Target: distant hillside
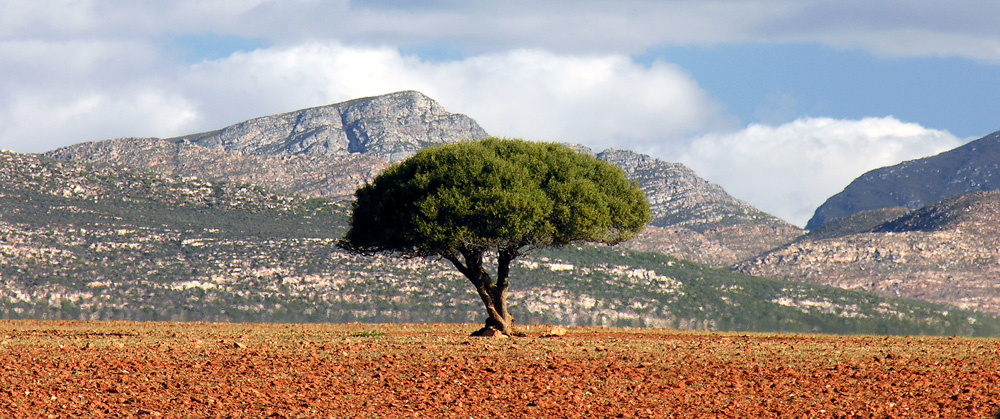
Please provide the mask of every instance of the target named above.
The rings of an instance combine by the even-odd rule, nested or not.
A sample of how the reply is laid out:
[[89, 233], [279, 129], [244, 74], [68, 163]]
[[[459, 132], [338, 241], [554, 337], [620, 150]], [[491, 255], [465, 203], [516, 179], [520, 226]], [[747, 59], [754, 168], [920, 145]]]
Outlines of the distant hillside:
[[363, 98], [335, 104], [253, 119], [214, 131], [167, 139], [149, 138], [126, 138], [77, 144], [45, 153], [50, 157], [69, 160], [120, 164], [154, 170], [161, 173], [197, 177], [210, 180], [222, 180], [252, 183], [283, 191], [311, 196], [351, 197], [356, 189], [393, 162], [409, 156], [425, 146], [486, 137], [486, 133], [475, 121], [465, 115], [449, 113], [433, 100], [418, 92], [405, 91], [375, 97]]
[[[375, 157], [390, 161], [398, 161], [427, 146], [485, 137], [486, 133], [475, 121], [465, 115], [449, 113], [432, 99], [419, 92], [404, 91], [379, 96], [356, 99], [340, 103], [256, 118], [213, 131], [166, 139], [164, 141], [175, 146], [190, 144], [206, 149], [230, 152], [247, 156], [319, 156], [359, 154]], [[55, 157], [70, 158], [78, 154], [85, 159], [93, 142], [65, 148], [51, 154]]]
[[1000, 314], [1000, 228], [1000, 192], [990, 191], [959, 196], [910, 212], [863, 232], [817, 240], [802, 240], [737, 266], [740, 271], [750, 274], [872, 292], [882, 295], [925, 300]]
[[803, 234], [802, 230], [729, 195], [724, 189], [703, 179], [690, 169], [679, 163], [671, 163], [626, 150], [605, 150], [596, 157], [623, 168], [629, 178], [637, 181], [646, 193], [652, 212], [651, 227], [628, 246], [638, 250], [658, 252], [717, 267], [728, 266], [788, 243]]
[[777, 227], [793, 227], [788, 223], [762, 211], [729, 195], [724, 189], [701, 178], [692, 170], [679, 163], [671, 163], [626, 150], [611, 149], [598, 154], [598, 158], [616, 165], [624, 169], [628, 177], [639, 182], [645, 191], [652, 207], [652, 225], [662, 227], [681, 227], [700, 232], [704, 232], [715, 228], [739, 225], [765, 225]]
[[[0, 318], [330, 322], [481, 322], [483, 310], [471, 286], [457, 272], [438, 261], [353, 256], [339, 251], [333, 244], [346, 230], [347, 204], [329, 199], [276, 195], [254, 186], [166, 176], [122, 167], [89, 165], [0, 151], [0, 281]], [[936, 305], [884, 298], [832, 288], [757, 278], [682, 262], [666, 256], [606, 247], [578, 246], [532, 254], [517, 261], [512, 273], [511, 309], [520, 323], [675, 327], [687, 329], [851, 333], [1000, 335], [1000, 318]]]
[[847, 216], [830, 221], [814, 230], [810, 230], [806, 235], [800, 237], [799, 240], [817, 240], [841, 237], [856, 234], [869, 232], [888, 222], [892, 221], [910, 213], [912, 210], [902, 207], [887, 207], [853, 213]]
[[936, 155], [870, 171], [853, 181], [841, 192], [830, 198], [819, 207], [806, 226], [807, 230], [814, 230], [831, 221], [862, 211], [888, 207], [902, 207], [914, 209], [933, 204], [945, 199], [973, 192], [1000, 190], [1000, 132], [996, 132], [949, 151]]
[[[431, 99], [418, 92], [407, 91], [254, 119], [214, 131], [169, 139], [145, 138], [126, 138], [78, 144], [49, 152], [45, 156], [67, 160], [118, 164], [209, 180], [251, 183], [285, 193], [342, 199], [352, 199], [354, 191], [397, 160], [429, 145], [455, 142], [488, 135], [473, 120], [463, 115], [448, 113]], [[625, 150], [607, 150], [597, 156], [621, 167], [646, 191], [652, 206], [653, 226], [629, 245], [638, 250], [656, 251], [716, 267], [728, 266], [789, 242], [802, 234], [802, 230], [732, 197], [717, 185], [709, 183], [681, 164], [667, 162]], [[594, 153], [585, 146], [570, 145], [581, 152]]]

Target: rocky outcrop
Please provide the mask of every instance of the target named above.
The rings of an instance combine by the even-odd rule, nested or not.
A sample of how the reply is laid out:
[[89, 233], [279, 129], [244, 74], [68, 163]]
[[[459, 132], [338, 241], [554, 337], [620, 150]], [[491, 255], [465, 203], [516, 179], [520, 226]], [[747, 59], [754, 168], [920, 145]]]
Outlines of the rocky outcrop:
[[638, 182], [645, 192], [651, 207], [651, 226], [637, 239], [628, 244], [632, 248], [645, 251], [654, 251], [717, 267], [727, 266], [784, 245], [803, 234], [802, 230], [729, 195], [724, 189], [701, 178], [683, 164], [667, 162], [626, 150], [608, 150], [598, 154], [598, 158], [623, 168], [628, 177]]
[[976, 193], [949, 199], [914, 211], [862, 233], [824, 239], [797, 242], [753, 260], [735, 266], [738, 270], [749, 274], [868, 291], [884, 296], [918, 299], [1000, 314], [1000, 228], [1000, 191]]
[[807, 230], [814, 230], [831, 221], [862, 211], [890, 207], [902, 207], [914, 209], [933, 204], [945, 199], [973, 192], [1000, 190], [1000, 132], [996, 132], [957, 148], [937, 155], [870, 171], [857, 178], [842, 191], [830, 198], [819, 207], [806, 226]]
[[191, 143], [209, 149], [219, 149], [245, 155], [307, 155], [311, 156], [361, 154], [394, 162], [402, 159], [429, 145], [458, 142], [462, 140], [483, 138], [488, 135], [475, 121], [465, 115], [450, 113], [432, 99], [416, 91], [405, 91], [380, 96], [357, 99], [337, 104], [252, 119], [215, 131], [169, 139], [175, 143]]
[[787, 222], [781, 220], [729, 195], [724, 189], [701, 178], [693, 171], [682, 164], [666, 162], [655, 158], [630, 151], [610, 149], [598, 154], [598, 158], [623, 168], [629, 178], [638, 181], [645, 191], [652, 209], [652, 225], [662, 227], [682, 227], [701, 232], [714, 228], [738, 225], [757, 225], [790, 226]]
[[210, 179], [255, 183], [286, 192], [312, 196], [351, 197], [356, 189], [393, 162], [404, 158], [427, 146], [485, 137], [486, 133], [475, 121], [465, 115], [449, 113], [433, 100], [418, 92], [407, 91], [248, 120], [219, 130], [169, 139], [147, 138], [126, 138], [78, 144], [49, 152], [47, 156], [59, 159], [111, 163], [151, 169], [158, 172]]

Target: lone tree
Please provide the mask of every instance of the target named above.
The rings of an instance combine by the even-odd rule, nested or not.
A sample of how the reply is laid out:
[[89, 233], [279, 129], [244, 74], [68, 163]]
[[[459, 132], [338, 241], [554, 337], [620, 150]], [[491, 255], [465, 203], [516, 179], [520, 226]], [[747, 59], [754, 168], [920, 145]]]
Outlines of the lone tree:
[[[348, 234], [337, 244], [348, 251], [365, 254], [384, 252], [410, 257], [442, 258], [451, 262], [475, 287], [487, 311], [486, 325], [507, 334], [512, 332], [512, 320], [506, 300], [511, 262], [528, 250], [584, 242], [615, 244], [631, 238], [649, 222], [649, 207], [643, 192], [636, 183], [628, 180], [620, 168], [559, 144], [532, 142], [514, 139], [487, 138], [482, 140], [427, 148], [388, 169], [357, 191]], [[483, 265], [486, 256], [496, 258], [495, 280]]]

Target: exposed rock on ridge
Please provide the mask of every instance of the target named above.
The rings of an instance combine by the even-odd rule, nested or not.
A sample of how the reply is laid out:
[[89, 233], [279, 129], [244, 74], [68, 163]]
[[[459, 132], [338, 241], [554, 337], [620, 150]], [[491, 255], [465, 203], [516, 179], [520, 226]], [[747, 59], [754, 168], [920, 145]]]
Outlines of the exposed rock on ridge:
[[945, 200], [909, 213], [866, 232], [821, 240], [796, 242], [752, 261], [739, 264], [736, 269], [749, 274], [869, 291], [883, 296], [912, 298], [1000, 314], [1000, 228], [1000, 191], [974, 193]]
[[206, 148], [190, 142], [177, 143], [157, 138], [122, 138], [72, 146], [45, 153], [50, 157], [76, 161], [109, 163], [151, 170], [162, 174], [195, 177], [210, 180], [250, 183], [264, 186], [281, 191], [315, 197], [324, 196], [340, 198], [351, 198], [355, 190], [390, 164], [387, 160], [362, 154], [326, 155], [246, 155], [215, 148]]
[[349, 153], [363, 154], [391, 161], [398, 161], [429, 145], [457, 142], [461, 140], [482, 138], [488, 135], [474, 120], [464, 115], [449, 113], [435, 101], [419, 92], [404, 91], [380, 96], [357, 99], [332, 105], [306, 109], [277, 115], [256, 118], [215, 131], [174, 138], [169, 140], [178, 143], [190, 142], [206, 148], [237, 152], [244, 155], [341, 155]]
[[787, 222], [781, 220], [729, 195], [724, 189], [701, 178], [692, 170], [682, 164], [666, 162], [652, 157], [626, 150], [609, 149], [596, 156], [601, 159], [623, 168], [629, 178], [638, 181], [646, 192], [650, 204], [653, 208], [651, 225], [663, 227], [682, 227], [702, 232], [713, 228], [748, 224], [759, 225], [790, 226]]
[[727, 266], [785, 244], [802, 234], [802, 230], [729, 195], [724, 189], [701, 178], [683, 164], [667, 162], [630, 151], [611, 149], [598, 154], [598, 158], [623, 168], [629, 178], [637, 181], [646, 193], [651, 207], [651, 227], [629, 246], [640, 250], [655, 251], [718, 267]]
[[867, 172], [852, 182], [841, 192], [830, 198], [819, 207], [806, 226], [807, 230], [813, 230], [830, 221], [861, 211], [896, 206], [915, 209], [952, 197], [968, 193], [981, 191], [1000, 190], [1000, 132], [996, 132], [949, 151], [934, 156], [913, 160]]
[[448, 113], [438, 103], [418, 92], [406, 91], [253, 119], [218, 130], [169, 139], [147, 138], [127, 138], [78, 144], [49, 152], [47, 156], [60, 159], [120, 164], [151, 169], [163, 173], [259, 184], [287, 192], [312, 196], [351, 197], [356, 189], [394, 161], [400, 160], [426, 146], [486, 137], [486, 133], [475, 121], [465, 115]]

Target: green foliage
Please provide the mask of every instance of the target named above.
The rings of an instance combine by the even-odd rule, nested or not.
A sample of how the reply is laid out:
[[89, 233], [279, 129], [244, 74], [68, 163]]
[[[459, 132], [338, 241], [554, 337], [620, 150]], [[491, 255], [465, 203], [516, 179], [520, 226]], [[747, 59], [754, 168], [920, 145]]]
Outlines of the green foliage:
[[649, 221], [649, 208], [644, 194], [637, 184], [626, 179], [622, 170], [610, 164], [555, 143], [539, 143], [520, 140], [489, 138], [484, 140], [428, 148], [388, 169], [371, 183], [358, 190], [349, 231], [342, 244], [347, 249], [365, 253], [388, 251], [417, 256], [453, 255], [466, 250], [484, 250], [556, 247], [579, 242], [617, 243], [630, 238]]

